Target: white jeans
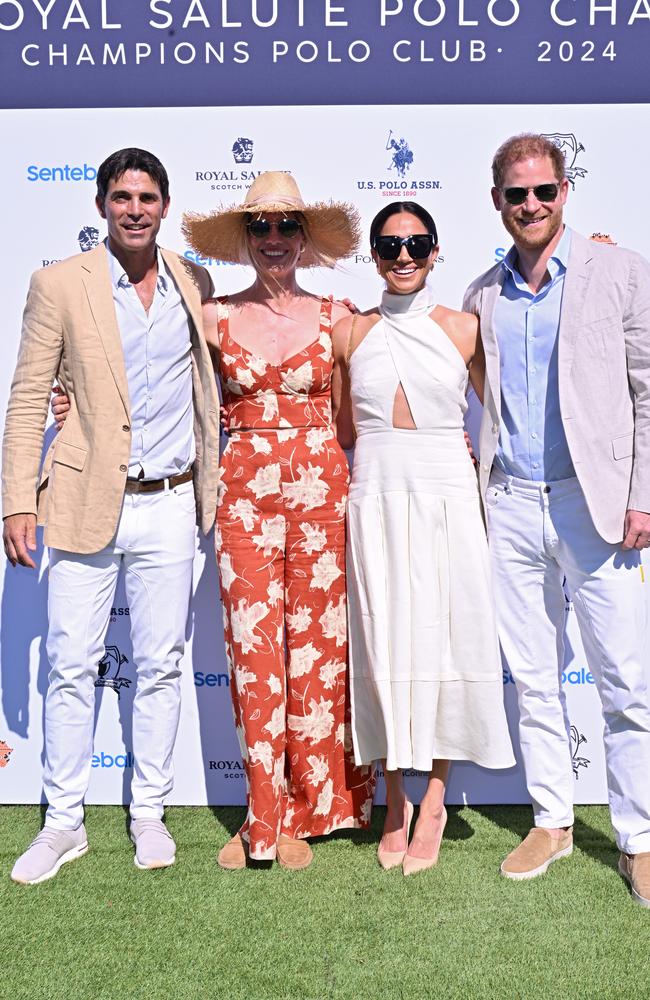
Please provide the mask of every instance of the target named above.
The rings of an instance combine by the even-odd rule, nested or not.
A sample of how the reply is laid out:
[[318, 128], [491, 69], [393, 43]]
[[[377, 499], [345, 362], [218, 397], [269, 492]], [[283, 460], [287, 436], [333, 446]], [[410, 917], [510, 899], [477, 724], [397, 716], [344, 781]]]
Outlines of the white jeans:
[[640, 554], [605, 542], [596, 532], [577, 478], [546, 484], [517, 479], [493, 470], [486, 498], [488, 527], [500, 640], [518, 691], [520, 740], [528, 789], [532, 799], [536, 826], [554, 828], [573, 824], [573, 776], [569, 724], [561, 679], [564, 651], [565, 601], [562, 582], [566, 578], [589, 667], [601, 700], [604, 719], [604, 738], [611, 817], [619, 849], [632, 854], [650, 851], [650, 712], [643, 652], [646, 606]]
[[152, 494], [126, 494], [116, 535], [108, 546], [96, 554], [83, 555], [52, 549], [50, 553], [47, 650], [51, 669], [45, 707], [45, 744], [44, 789], [49, 805], [45, 824], [60, 829], [76, 829], [83, 821], [83, 800], [89, 783], [93, 745], [95, 686], [120, 567], [124, 567], [137, 684], [133, 704], [133, 740], [132, 819], [162, 817], [163, 799], [173, 786], [172, 755], [180, 711], [180, 659], [183, 654], [195, 549], [196, 517], [192, 482]]

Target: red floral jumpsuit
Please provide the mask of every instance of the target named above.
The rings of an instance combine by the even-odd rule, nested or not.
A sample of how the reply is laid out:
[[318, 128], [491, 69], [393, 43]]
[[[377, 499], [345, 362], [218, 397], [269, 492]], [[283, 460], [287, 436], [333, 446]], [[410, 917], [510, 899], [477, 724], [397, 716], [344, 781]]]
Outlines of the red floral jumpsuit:
[[220, 299], [220, 371], [230, 439], [221, 459], [216, 541], [234, 716], [247, 775], [249, 812], [241, 831], [254, 859], [273, 859], [280, 832], [298, 838], [323, 835], [340, 828], [364, 826], [369, 822], [373, 789], [371, 769], [354, 766], [349, 728], [345, 582], [345, 504], [349, 478], [347, 464], [332, 427], [330, 390], [332, 366], [331, 301], [322, 300], [318, 338], [277, 367], [242, 347], [229, 334], [227, 300]]

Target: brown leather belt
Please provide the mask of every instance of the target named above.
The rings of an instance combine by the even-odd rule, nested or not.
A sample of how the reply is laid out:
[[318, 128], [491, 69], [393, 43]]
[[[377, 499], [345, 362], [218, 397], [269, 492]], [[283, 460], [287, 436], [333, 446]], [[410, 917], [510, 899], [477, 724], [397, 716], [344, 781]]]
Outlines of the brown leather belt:
[[131, 478], [127, 478], [124, 491], [128, 494], [139, 493], [150, 493], [163, 491], [166, 487], [170, 489], [193, 480], [193, 469], [191, 468], [181, 474], [163, 479], [155, 480], [140, 480]]

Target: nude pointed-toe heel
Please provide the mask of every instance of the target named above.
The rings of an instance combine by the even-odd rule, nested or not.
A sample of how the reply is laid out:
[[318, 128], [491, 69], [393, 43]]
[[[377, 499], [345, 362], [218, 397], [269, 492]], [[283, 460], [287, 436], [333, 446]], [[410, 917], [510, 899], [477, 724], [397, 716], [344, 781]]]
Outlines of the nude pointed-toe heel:
[[[377, 857], [380, 864], [384, 870], [389, 870], [400, 866], [403, 862], [406, 852], [406, 847], [404, 851], [394, 852], [388, 851], [382, 847], [381, 839], [377, 851]], [[407, 800], [406, 806], [405, 838], [408, 845], [409, 831], [413, 816], [414, 808], [413, 803]]]
[[402, 867], [404, 876], [412, 875], [432, 867], [437, 864], [442, 839], [447, 820], [447, 813], [443, 806], [442, 817], [438, 836], [432, 854], [427, 857], [419, 857], [411, 855], [407, 851], [404, 857]]

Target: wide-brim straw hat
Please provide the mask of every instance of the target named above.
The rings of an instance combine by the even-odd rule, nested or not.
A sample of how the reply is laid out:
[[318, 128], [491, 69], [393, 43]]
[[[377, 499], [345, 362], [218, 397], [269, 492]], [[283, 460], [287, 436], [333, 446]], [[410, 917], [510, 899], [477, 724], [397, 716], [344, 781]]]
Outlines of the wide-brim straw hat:
[[341, 202], [322, 202], [305, 204], [295, 179], [291, 175], [280, 171], [269, 171], [260, 174], [249, 188], [242, 204], [218, 209], [207, 215], [187, 213], [183, 216], [182, 231], [190, 246], [203, 256], [231, 263], [245, 263], [241, 259], [241, 241], [243, 218], [248, 213], [254, 218], [266, 212], [301, 213], [305, 220], [308, 239], [298, 262], [298, 267], [333, 266], [335, 262], [350, 256], [358, 248], [361, 239], [360, 216], [353, 204]]

